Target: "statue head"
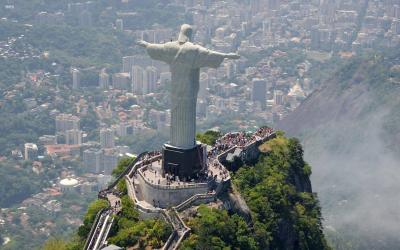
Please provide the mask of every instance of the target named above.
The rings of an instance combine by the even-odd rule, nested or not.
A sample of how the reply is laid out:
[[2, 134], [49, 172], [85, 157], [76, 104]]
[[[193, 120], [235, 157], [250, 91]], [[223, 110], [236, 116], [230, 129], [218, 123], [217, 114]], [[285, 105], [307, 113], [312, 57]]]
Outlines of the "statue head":
[[183, 24], [181, 27], [180, 33], [178, 38], [178, 42], [181, 43], [191, 42], [192, 40], [192, 38], [193, 30], [191, 26], [187, 24]]

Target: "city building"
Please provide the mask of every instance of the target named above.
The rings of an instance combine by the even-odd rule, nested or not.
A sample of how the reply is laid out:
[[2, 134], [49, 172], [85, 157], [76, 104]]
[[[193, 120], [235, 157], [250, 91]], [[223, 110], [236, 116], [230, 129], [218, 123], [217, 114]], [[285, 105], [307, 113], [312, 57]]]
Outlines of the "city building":
[[64, 178], [66, 179], [62, 179], [59, 183], [60, 188], [61, 192], [66, 193], [75, 192], [79, 191], [80, 187], [79, 182], [77, 179], [73, 178]]
[[78, 69], [74, 68], [73, 70], [72, 68], [72, 87], [74, 90], [79, 89], [80, 85], [80, 71]]
[[56, 144], [54, 145], [45, 145], [45, 154], [49, 156], [56, 157], [66, 157], [79, 156], [80, 154], [80, 145], [57, 144]]
[[144, 70], [141, 66], [133, 66], [132, 71], [133, 72], [132, 77], [132, 89], [134, 94], [139, 94], [139, 95], [143, 94], [143, 87], [145, 71]]
[[119, 153], [114, 150], [104, 150], [103, 160], [104, 174], [109, 175], [111, 174], [113, 169], [117, 166], [119, 158]]
[[108, 128], [106, 129], [101, 129], [100, 132], [100, 143], [102, 148], [114, 148], [115, 146], [114, 136], [114, 132], [112, 129], [108, 129]]
[[112, 81], [113, 87], [114, 89], [125, 90], [129, 91], [131, 89], [130, 82], [130, 73], [116, 73], [112, 75]]
[[57, 143], [57, 139], [55, 135], [44, 135], [40, 137], [39, 138], [38, 140], [39, 144], [44, 145], [52, 145]]
[[265, 79], [254, 78], [252, 81], [251, 92], [251, 100], [256, 103], [259, 103], [262, 109], [264, 110], [266, 107], [266, 102], [267, 84]]
[[158, 72], [156, 67], [152, 66], [148, 66], [146, 69], [144, 73], [143, 82], [143, 86], [142, 93], [145, 94], [153, 93], [156, 89], [156, 85], [158, 78]]
[[122, 137], [124, 137], [128, 135], [132, 135], [133, 133], [133, 126], [129, 123], [119, 123], [121, 124], [116, 124], [112, 127], [115, 132], [117, 136]]
[[104, 68], [100, 73], [99, 76], [99, 87], [103, 89], [108, 89], [110, 85], [110, 77], [106, 72]]
[[88, 149], [83, 152], [83, 163], [84, 167], [87, 172], [95, 173], [99, 173], [103, 172], [103, 151], [98, 149]]
[[280, 90], [275, 90], [274, 93], [274, 104], [277, 105], [283, 105], [284, 103], [284, 95], [282, 91]]
[[122, 58], [122, 72], [125, 73], [132, 73], [132, 69], [135, 63], [135, 56], [126, 56]]
[[78, 144], [78, 145], [82, 144], [82, 138], [83, 132], [80, 130], [75, 129], [71, 130], [68, 130], [65, 132], [65, 136], [66, 144], [73, 145]]
[[63, 133], [69, 130], [79, 130], [80, 128], [80, 119], [76, 116], [69, 114], [61, 114], [57, 115], [55, 120], [56, 122], [56, 132]]
[[35, 160], [37, 158], [38, 154], [38, 148], [36, 144], [32, 143], [25, 143], [24, 146], [24, 159], [27, 160]]

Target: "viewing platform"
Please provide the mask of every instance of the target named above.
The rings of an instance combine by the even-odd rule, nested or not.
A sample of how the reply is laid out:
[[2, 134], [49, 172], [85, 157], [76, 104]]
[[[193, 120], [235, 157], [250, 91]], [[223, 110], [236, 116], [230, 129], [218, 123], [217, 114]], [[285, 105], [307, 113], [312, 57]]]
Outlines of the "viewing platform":
[[244, 162], [258, 158], [259, 154], [258, 146], [276, 136], [271, 128], [260, 128], [254, 133], [235, 132], [226, 134], [217, 140], [215, 144], [207, 153], [206, 165], [198, 177], [190, 180], [179, 180], [178, 176], [167, 175], [162, 172], [162, 152], [145, 152], [139, 155], [119, 177], [104, 190], [99, 193], [99, 198], [109, 201], [109, 207], [98, 212], [84, 247], [85, 250], [97, 250], [107, 245], [107, 238], [114, 220], [114, 216], [121, 211], [121, 201], [119, 195], [115, 193], [115, 186], [123, 177], [127, 185], [128, 195], [132, 199], [142, 218], [155, 217], [161, 217], [173, 226], [174, 230], [164, 245], [162, 249], [176, 249], [185, 237], [189, 236], [190, 230], [185, 224], [179, 214], [189, 208], [201, 204], [209, 203], [216, 200], [218, 194], [229, 188], [231, 177], [228, 170], [229, 162], [238, 157]]
[[220, 162], [236, 156], [245, 155], [247, 149], [257, 142], [261, 142], [267, 140], [273, 132], [270, 128], [267, 128], [258, 130], [252, 134], [241, 132], [228, 133], [218, 139], [213, 147], [208, 151], [206, 165], [197, 178], [189, 180], [182, 180], [178, 177], [163, 173], [162, 164], [162, 156], [161, 152], [153, 152], [143, 156], [142, 160], [138, 161], [126, 177], [128, 185], [129, 194], [136, 204], [146, 210], [150, 210], [155, 213], [160, 209], [176, 206], [193, 196], [199, 194], [217, 193], [223, 190], [224, 184], [229, 183], [231, 178], [228, 169]]

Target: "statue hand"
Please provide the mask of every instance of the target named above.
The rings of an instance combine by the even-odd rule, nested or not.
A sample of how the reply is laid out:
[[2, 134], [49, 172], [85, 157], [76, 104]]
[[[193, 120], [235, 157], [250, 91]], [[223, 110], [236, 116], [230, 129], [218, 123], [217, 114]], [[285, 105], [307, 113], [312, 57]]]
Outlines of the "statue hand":
[[145, 41], [141, 40], [140, 40], [136, 42], [137, 45], [145, 48], [149, 45], [149, 43]]
[[240, 57], [241, 56], [235, 53], [228, 53], [227, 55], [226, 53], [226, 58], [229, 59], [239, 59]]

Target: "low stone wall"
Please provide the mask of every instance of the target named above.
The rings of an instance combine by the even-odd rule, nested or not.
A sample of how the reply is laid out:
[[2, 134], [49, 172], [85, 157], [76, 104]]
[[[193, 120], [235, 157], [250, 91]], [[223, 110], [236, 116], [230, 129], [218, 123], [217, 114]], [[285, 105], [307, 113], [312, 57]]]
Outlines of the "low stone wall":
[[217, 196], [218, 195], [226, 190], [228, 190], [231, 184], [231, 177], [228, 178], [224, 180], [220, 183], [218, 185], [215, 191], [216, 191]]
[[194, 205], [196, 205], [205, 204], [210, 202], [215, 201], [216, 195], [215, 193], [210, 193], [212, 194], [198, 194], [193, 196], [187, 200], [175, 207], [176, 211], [179, 212], [180, 212]]
[[143, 171], [145, 171], [146, 170], [148, 166], [144, 166], [143, 168], [139, 169], [138, 173], [143, 180], [149, 185], [156, 189], [179, 189], [196, 188], [207, 187], [209, 186], [208, 183], [196, 183], [180, 182], [183, 184], [176, 186], [178, 185], [161, 185], [149, 182], [145, 175], [144, 177]]
[[[272, 135], [267, 136], [263, 139], [257, 140], [243, 147], [238, 147], [236, 146], [221, 154], [218, 158], [218, 159], [222, 165], [226, 168], [231, 171], [237, 171], [241, 166], [245, 164], [247, 165], [251, 165], [255, 163], [259, 157], [261, 153], [259, 149], [259, 146], [265, 142], [272, 139], [276, 137], [275, 133], [270, 134]], [[234, 152], [236, 148], [240, 148], [243, 150], [240, 154], [240, 157], [236, 158], [237, 159], [233, 162], [228, 162], [226, 159], [228, 153], [232, 153]]]
[[164, 208], [175, 206], [181, 203], [196, 194], [207, 193], [208, 189], [208, 185], [199, 185], [190, 187], [174, 188], [160, 188], [159, 186], [149, 183], [144, 179], [142, 175], [138, 174], [137, 179], [141, 188], [141, 192], [144, 200], [149, 201], [155, 201], [158, 206]]

